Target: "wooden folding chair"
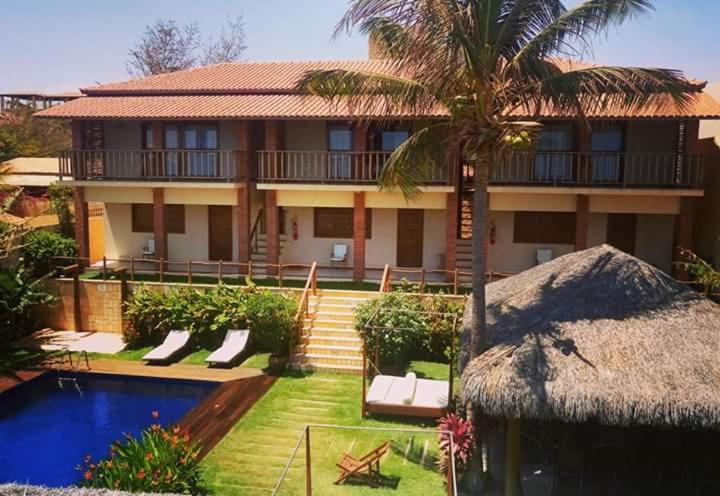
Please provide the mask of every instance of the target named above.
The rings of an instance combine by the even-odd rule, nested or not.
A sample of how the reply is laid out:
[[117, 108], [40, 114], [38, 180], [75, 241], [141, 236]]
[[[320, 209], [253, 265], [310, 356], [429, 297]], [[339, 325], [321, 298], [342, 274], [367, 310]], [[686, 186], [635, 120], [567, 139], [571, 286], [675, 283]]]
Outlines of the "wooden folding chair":
[[389, 450], [391, 445], [391, 441], [387, 441], [382, 445], [369, 453], [358, 460], [347, 453], [343, 453], [342, 457], [336, 465], [339, 468], [340, 472], [334, 484], [340, 484], [349, 478], [354, 477], [367, 483], [372, 487], [378, 487], [380, 484], [380, 460]]

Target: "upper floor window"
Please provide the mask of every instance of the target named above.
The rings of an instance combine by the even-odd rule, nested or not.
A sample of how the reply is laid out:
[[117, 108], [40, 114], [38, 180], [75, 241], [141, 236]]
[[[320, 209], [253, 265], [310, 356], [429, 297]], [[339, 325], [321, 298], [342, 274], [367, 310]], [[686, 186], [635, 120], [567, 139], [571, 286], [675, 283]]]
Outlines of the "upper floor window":
[[574, 126], [570, 123], [545, 123], [541, 131], [537, 143], [537, 151], [534, 163], [534, 180], [547, 182], [564, 181], [571, 181], [573, 176], [573, 159], [572, 152], [575, 147], [574, 139], [575, 135]]
[[393, 151], [405, 141], [409, 138], [409, 131], [405, 130], [383, 130], [381, 137], [381, 145], [383, 151]]
[[622, 158], [621, 153], [624, 147], [624, 129], [621, 123], [613, 121], [600, 121], [592, 124], [591, 150], [592, 152], [591, 165], [592, 177], [593, 181], [608, 182], [615, 182], [619, 181], [621, 172]]
[[328, 178], [338, 180], [346, 180], [351, 178], [352, 172], [352, 156], [346, 152], [352, 151], [353, 145], [353, 137], [352, 128], [347, 125], [334, 125], [329, 127], [328, 132], [328, 147], [330, 151], [328, 163], [327, 165], [328, 169], [327, 174]]

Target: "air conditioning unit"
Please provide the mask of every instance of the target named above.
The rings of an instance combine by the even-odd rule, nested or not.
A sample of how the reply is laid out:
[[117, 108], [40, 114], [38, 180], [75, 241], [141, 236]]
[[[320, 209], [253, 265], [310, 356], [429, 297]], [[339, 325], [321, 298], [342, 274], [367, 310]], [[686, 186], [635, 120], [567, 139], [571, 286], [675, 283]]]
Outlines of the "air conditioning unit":
[[546, 248], [537, 249], [536, 256], [537, 266], [547, 262], [552, 261], [553, 257], [552, 249]]

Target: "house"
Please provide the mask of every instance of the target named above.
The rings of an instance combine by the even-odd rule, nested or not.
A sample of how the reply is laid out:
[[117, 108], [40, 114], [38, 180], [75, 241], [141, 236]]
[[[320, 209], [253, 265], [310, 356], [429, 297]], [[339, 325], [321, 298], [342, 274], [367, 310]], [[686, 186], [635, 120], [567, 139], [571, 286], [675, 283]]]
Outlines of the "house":
[[[525, 485], [535, 477], [546, 479], [533, 483], [554, 485], [558, 494], [718, 494], [717, 447], [720, 431], [720, 368], [716, 359], [720, 337], [720, 307], [699, 293], [648, 264], [605, 244], [563, 257], [487, 286], [487, 350], [467, 364], [462, 375], [462, 402], [472, 402], [489, 420], [482, 425], [498, 427], [482, 433], [490, 442], [490, 462], [495, 481], [505, 480], [505, 494], [516, 494], [521, 477]], [[467, 320], [463, 338], [468, 340], [471, 323]], [[551, 494], [528, 491], [524, 494]]]
[[[377, 180], [386, 157], [408, 136], [419, 119], [444, 119], [443, 113], [430, 108], [425, 115], [387, 114], [382, 102], [360, 116], [342, 103], [329, 103], [317, 97], [298, 94], [294, 85], [307, 70], [320, 68], [385, 69], [383, 60], [316, 62], [226, 63], [83, 89], [84, 97], [38, 112], [37, 116], [72, 120], [73, 148], [61, 156], [63, 180], [76, 190], [77, 236], [81, 255], [88, 255], [86, 203], [104, 202], [106, 215], [105, 255], [110, 259], [138, 257], [152, 245], [157, 258], [305, 264], [315, 261], [329, 269], [335, 245], [347, 246], [347, 257], [333, 269], [339, 275], [357, 280], [379, 279], [384, 265], [450, 270], [470, 267], [471, 253], [472, 168], [458, 160], [429, 174], [418, 200], [407, 202], [399, 192], [378, 190]], [[633, 113], [610, 110], [590, 117], [591, 129], [572, 116], [558, 115], [547, 109], [539, 116], [544, 125], [533, 152], [515, 154], [495, 165], [489, 189], [489, 269], [498, 272], [519, 272], [553, 257], [608, 242], [670, 273], [676, 246], [692, 246], [692, 223], [696, 200], [703, 196], [703, 158], [698, 149], [698, 120], [720, 118], [720, 104], [703, 94], [683, 110], [671, 105], [654, 105]]]

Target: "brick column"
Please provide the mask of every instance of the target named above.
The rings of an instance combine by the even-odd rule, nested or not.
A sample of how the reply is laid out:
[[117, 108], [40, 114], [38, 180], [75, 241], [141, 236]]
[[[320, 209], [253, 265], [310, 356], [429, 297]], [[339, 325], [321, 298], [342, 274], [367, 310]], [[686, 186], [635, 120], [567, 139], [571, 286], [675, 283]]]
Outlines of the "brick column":
[[153, 188], [153, 224], [155, 244], [155, 257], [166, 259], [168, 258], [168, 242], [167, 235], [166, 216], [164, 200], [164, 188]]
[[[446, 221], [445, 244], [445, 269], [449, 271], [454, 271], [457, 263], [456, 249], [457, 247], [459, 208], [457, 189], [455, 192], [447, 193], [446, 202]], [[452, 280], [454, 275], [447, 274], [446, 280]]]
[[[265, 190], [265, 210], [266, 232], [266, 262], [269, 264], [279, 264], [279, 215], [277, 203], [277, 192], [274, 190]], [[268, 267], [267, 270], [268, 275], [277, 275], [277, 269], [273, 267]]]
[[366, 219], [365, 196], [365, 192], [355, 192], [354, 197], [353, 230], [353, 279], [356, 281], [363, 281], [365, 277], [365, 267], [366, 235]]
[[78, 257], [85, 258], [89, 257], [89, 223], [88, 204], [85, 200], [84, 187], [76, 186], [74, 189], [74, 231]]
[[589, 195], [577, 195], [576, 218], [576, 225], [575, 248], [576, 251], [584, 250], [588, 248], [589, 218]]
[[673, 250], [673, 269], [672, 273], [675, 278], [682, 281], [690, 280], [687, 271], [683, 268], [674, 264], [677, 262], [683, 262], [687, 261], [686, 257], [682, 257], [681, 249], [693, 250], [693, 227], [695, 204], [695, 198], [683, 197], [681, 201], [679, 214], [675, 218], [675, 224]]
[[251, 213], [250, 202], [250, 177], [248, 169], [248, 161], [251, 150], [250, 144], [249, 121], [237, 121], [237, 148], [238, 152], [237, 157], [238, 175], [240, 179], [238, 183], [237, 196], [237, 204], [235, 208], [236, 215], [237, 241], [238, 249], [237, 258], [239, 263], [247, 263], [250, 259], [250, 228], [251, 221], [250, 217]]

